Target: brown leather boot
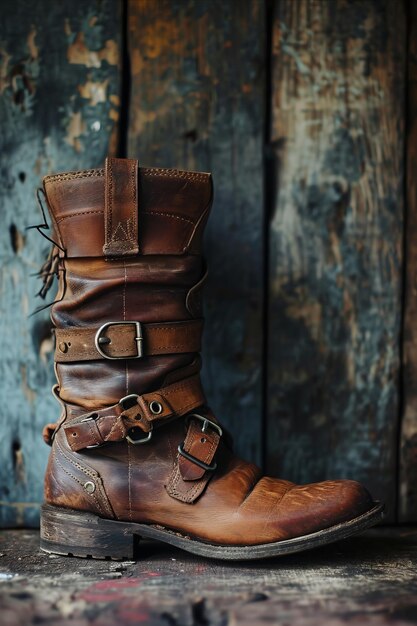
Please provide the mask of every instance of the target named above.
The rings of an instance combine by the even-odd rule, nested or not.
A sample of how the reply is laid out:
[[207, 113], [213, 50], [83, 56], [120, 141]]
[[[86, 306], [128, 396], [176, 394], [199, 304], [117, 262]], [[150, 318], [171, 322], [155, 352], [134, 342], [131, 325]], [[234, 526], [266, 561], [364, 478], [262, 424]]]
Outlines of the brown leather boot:
[[196, 554], [223, 559], [254, 559], [299, 551], [342, 538], [378, 522], [382, 509], [358, 482], [343, 480], [298, 486], [288, 481], [265, 477], [257, 467], [234, 456], [230, 440], [206, 404], [200, 382], [201, 292], [206, 273], [201, 253], [202, 238], [212, 199], [212, 183], [210, 174], [172, 170], [139, 168], [136, 160], [108, 159], [104, 169], [47, 176], [43, 181], [59, 253], [59, 294], [51, 312], [56, 334], [56, 396], [62, 404], [62, 415], [57, 425], [50, 425], [45, 434], [53, 443], [45, 480], [45, 504], [42, 509], [41, 548], [48, 552], [105, 558], [133, 558], [134, 538], [155, 538]]

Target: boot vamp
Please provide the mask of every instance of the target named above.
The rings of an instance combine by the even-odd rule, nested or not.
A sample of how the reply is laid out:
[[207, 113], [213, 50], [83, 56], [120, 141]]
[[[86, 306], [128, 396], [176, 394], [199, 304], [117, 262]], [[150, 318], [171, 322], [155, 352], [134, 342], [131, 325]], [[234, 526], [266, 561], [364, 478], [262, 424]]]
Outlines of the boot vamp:
[[182, 433], [175, 424], [160, 430], [160, 434], [151, 445], [133, 446], [126, 443], [109, 446], [97, 456], [97, 452], [91, 451], [89, 461], [101, 475], [108, 496], [118, 519], [142, 523], [157, 524], [184, 534], [215, 543], [233, 545], [254, 545], [282, 540], [309, 534], [352, 519], [369, 510], [373, 505], [370, 495], [358, 482], [348, 480], [328, 481], [301, 486], [286, 480], [262, 476], [261, 470], [255, 465], [240, 459], [224, 446], [217, 452], [218, 468], [202, 495], [192, 504], [182, 502], [171, 497], [165, 489], [176, 460], [178, 443], [182, 441]]

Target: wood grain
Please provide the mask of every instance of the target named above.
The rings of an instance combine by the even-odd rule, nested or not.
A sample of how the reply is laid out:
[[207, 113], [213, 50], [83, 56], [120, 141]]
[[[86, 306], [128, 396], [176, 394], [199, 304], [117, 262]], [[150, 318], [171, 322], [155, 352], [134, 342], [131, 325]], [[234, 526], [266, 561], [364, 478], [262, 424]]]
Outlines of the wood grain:
[[205, 292], [204, 379], [209, 401], [220, 419], [234, 431], [238, 451], [260, 461], [262, 422], [262, 335], [263, 265], [263, 141], [265, 70], [265, 26], [264, 5], [262, 1], [184, 0], [129, 0], [129, 43], [132, 78], [128, 143], [130, 157], [137, 156], [144, 165], [213, 171], [215, 199], [206, 237], [206, 251], [210, 275]]
[[327, 626], [408, 626], [416, 621], [416, 605], [417, 529], [403, 528], [378, 529], [340, 543], [304, 553], [261, 562], [232, 564], [205, 560], [157, 543], [139, 544], [139, 561], [112, 562], [52, 556], [39, 552], [39, 534], [33, 531], [4, 531], [0, 537], [0, 609], [3, 623], [8, 625], [45, 624], [49, 626], [69, 626], [145, 624], [149, 626], [264, 626], [268, 625]]
[[406, 201], [407, 205], [405, 233], [405, 265], [406, 269], [404, 303], [403, 363], [404, 362], [402, 383], [403, 403], [403, 414], [401, 428], [400, 452], [399, 501], [399, 522], [417, 522], [417, 180], [416, 176], [417, 170], [417, 2], [410, 0], [409, 5], [408, 23], [409, 27], [408, 39], [407, 76], [407, 126], [406, 149], [407, 166], [406, 175]]
[[318, 2], [314, 0], [276, 0], [273, 30], [272, 108], [272, 144], [275, 154], [276, 194], [270, 226], [269, 362], [268, 455], [268, 469], [289, 479], [304, 482], [332, 477], [348, 477], [363, 481], [376, 497], [386, 501], [390, 520], [395, 518], [397, 442], [399, 399], [403, 198], [405, 20], [403, 4], [392, 0], [379, 0]]
[[0, 422], [0, 526], [38, 526], [39, 505], [43, 497], [43, 474], [49, 449], [42, 442], [41, 432], [44, 424], [56, 420], [60, 409], [49, 392], [54, 381], [52, 343], [48, 311], [32, 317], [27, 317], [41, 302], [33, 297], [40, 287], [33, 274], [38, 270], [50, 245], [34, 231], [26, 231], [26, 226], [42, 222], [34, 195], [43, 175], [53, 172], [101, 165], [109, 147], [114, 151], [117, 140], [117, 121], [119, 113], [120, 81], [119, 77], [120, 21], [118, 4], [107, 0], [67, 0], [56, 2], [20, 0], [2, 3], [2, 36], [0, 50], [0, 112], [2, 128], [0, 146], [3, 157], [0, 173], [1, 218], [0, 241], [0, 379], [1, 391]]

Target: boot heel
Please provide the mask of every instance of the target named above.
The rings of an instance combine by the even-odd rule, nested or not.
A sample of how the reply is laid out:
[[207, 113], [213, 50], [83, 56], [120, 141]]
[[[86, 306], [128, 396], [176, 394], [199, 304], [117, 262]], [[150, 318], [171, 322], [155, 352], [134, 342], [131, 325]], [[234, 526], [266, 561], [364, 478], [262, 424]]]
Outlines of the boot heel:
[[134, 549], [135, 537], [127, 524], [120, 522], [100, 518], [94, 514], [47, 505], [42, 505], [41, 511], [40, 547], [44, 552], [89, 558], [120, 560], [132, 560], [134, 556]]

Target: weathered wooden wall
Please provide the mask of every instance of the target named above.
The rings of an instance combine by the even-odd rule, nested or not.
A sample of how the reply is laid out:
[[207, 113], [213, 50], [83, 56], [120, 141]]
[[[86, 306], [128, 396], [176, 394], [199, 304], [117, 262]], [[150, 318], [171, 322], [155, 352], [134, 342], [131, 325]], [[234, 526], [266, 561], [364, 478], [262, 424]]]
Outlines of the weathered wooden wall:
[[271, 142], [275, 149], [277, 178], [276, 195], [270, 226], [270, 262], [268, 384], [268, 470], [302, 482], [334, 476], [361, 479], [378, 497], [386, 502], [390, 521], [395, 519], [400, 353], [403, 218], [404, 89], [405, 85], [405, 16], [402, 3], [391, 0], [335, 1], [327, 2], [276, 0], [273, 36], [272, 105]]
[[407, 135], [406, 154], [407, 158], [406, 181], [406, 200], [407, 204], [405, 238], [405, 258], [406, 264], [404, 310], [404, 366], [402, 391], [403, 395], [403, 418], [401, 428], [400, 452], [399, 499], [399, 521], [404, 522], [417, 522], [417, 516], [417, 2], [412, 0], [409, 5], [408, 21], [409, 25], [407, 76], [408, 95], [407, 110]]
[[[0, 96], [2, 165], [0, 251], [0, 432], [0, 525], [36, 525], [47, 449], [41, 442], [40, 428], [58, 413], [50, 394], [53, 377], [48, 312], [28, 319], [27, 314], [37, 306], [33, 296], [38, 284], [29, 274], [37, 270], [48, 244], [26, 226], [39, 220], [33, 192], [46, 172], [100, 166], [107, 152], [138, 157], [141, 164], [213, 171], [216, 196], [205, 242], [210, 272], [206, 293], [204, 376], [209, 399], [222, 421], [234, 432], [238, 451], [255, 461], [264, 461], [269, 472], [302, 481], [345, 476], [361, 479], [386, 503], [393, 521], [399, 496], [400, 519], [417, 521], [417, 400], [417, 341], [414, 330], [416, 253], [413, 248], [417, 202], [414, 182], [415, 146], [416, 1], [370, 0], [92, 0], [52, 3], [20, 0], [4, 2], [0, 42]], [[402, 304], [404, 233], [404, 154], [407, 158], [407, 227], [405, 313]], [[408, 63], [408, 113], [404, 110]], [[400, 384], [404, 354], [404, 385]]]
[[43, 473], [48, 452], [42, 441], [41, 431], [44, 424], [57, 416], [58, 406], [49, 393], [54, 380], [49, 316], [48, 311], [32, 317], [27, 316], [41, 303], [33, 297], [40, 286], [33, 275], [39, 268], [50, 245], [34, 231], [26, 231], [26, 226], [42, 222], [35, 198], [35, 191], [45, 173], [100, 165], [109, 148], [115, 150], [117, 139], [117, 120], [119, 113], [120, 14], [118, 4], [107, 0], [68, 0], [57, 2], [3, 1], [0, 44], [0, 150], [1, 154], [0, 183], [1, 208], [0, 249], [0, 379], [1, 383], [0, 422], [0, 525], [37, 525], [42, 494]]
[[210, 273], [205, 292], [205, 358], [204, 379], [209, 400], [226, 425], [234, 431], [238, 450], [260, 461], [262, 434], [263, 191], [263, 149], [265, 81], [265, 15], [263, 2], [250, 0], [231, 1], [217, 0], [132, 0], [129, 4], [129, 42], [132, 76], [128, 142], [130, 156], [135, 155], [146, 165], [211, 171], [214, 177], [215, 198], [205, 243]]

